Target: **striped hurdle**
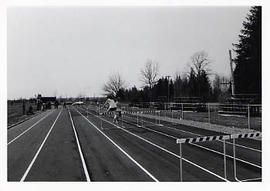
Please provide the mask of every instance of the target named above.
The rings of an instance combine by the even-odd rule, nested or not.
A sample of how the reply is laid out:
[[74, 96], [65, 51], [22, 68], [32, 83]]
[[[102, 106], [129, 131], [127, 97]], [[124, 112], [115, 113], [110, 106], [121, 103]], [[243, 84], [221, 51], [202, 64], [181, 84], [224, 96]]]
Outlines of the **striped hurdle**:
[[231, 139], [240, 138], [255, 138], [263, 136], [262, 135], [262, 133], [260, 132], [256, 132], [254, 133], [237, 134], [233, 134], [231, 135]]
[[192, 138], [185, 138], [177, 139], [176, 142], [177, 144], [186, 143], [194, 143], [210, 141], [218, 141], [231, 139], [246, 138], [255, 138], [263, 136], [261, 132], [254, 132], [256, 133], [251, 133], [233, 134], [229, 135], [211, 136], [200, 137]]
[[223, 135], [219, 136], [207, 136], [203, 137], [191, 138], [185, 138], [177, 139], [176, 142], [177, 144], [182, 143], [194, 143], [203, 142], [210, 141], [221, 140], [225, 140], [230, 139], [230, 135]]
[[183, 181], [183, 177], [182, 170], [183, 169], [182, 162], [183, 158], [182, 153], [182, 143], [195, 143], [209, 141], [223, 141], [223, 161], [224, 176], [224, 180], [227, 180], [226, 153], [226, 141], [224, 140], [233, 139], [233, 158], [234, 166], [233, 164], [234, 170], [234, 174], [235, 180], [239, 181], [236, 174], [236, 157], [235, 139], [242, 138], [251, 138], [260, 137], [262, 136], [261, 132], [256, 132], [254, 133], [249, 133], [235, 134], [227, 135], [213, 136], [209, 136], [193, 138], [184, 138], [178, 139], [177, 138], [176, 143], [179, 144], [179, 154], [180, 158], [179, 160], [180, 166], [179, 164], [180, 172], [180, 179], [181, 183]]

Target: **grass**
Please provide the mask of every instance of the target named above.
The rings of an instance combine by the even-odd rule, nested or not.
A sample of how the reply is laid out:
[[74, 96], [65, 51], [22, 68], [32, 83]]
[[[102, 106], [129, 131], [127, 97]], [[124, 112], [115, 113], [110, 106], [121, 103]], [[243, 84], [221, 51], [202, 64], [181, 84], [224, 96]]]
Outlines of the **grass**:
[[[9, 102], [8, 101], [8, 106], [7, 111], [8, 109], [8, 126], [9, 126], [25, 119], [29, 117], [30, 115], [23, 114], [23, 106], [22, 102], [16, 102], [12, 104]], [[26, 102], [25, 105], [26, 114], [28, 109], [30, 105], [30, 103], [28, 102]], [[31, 103], [34, 112], [36, 112], [36, 107], [34, 103]]]
[[[207, 112], [184, 112], [184, 119], [189, 120], [204, 122], [226, 126], [242, 128], [249, 128], [248, 123], [248, 118], [244, 116], [237, 116], [229, 115], [231, 116], [220, 115], [217, 111], [213, 111], [211, 112], [210, 113], [210, 121], [209, 118], [209, 113]], [[262, 122], [261, 117], [250, 117], [250, 128], [256, 130], [261, 131]], [[175, 117], [180, 117], [181, 113], [180, 111], [178, 115], [179, 116], [176, 115]]]
[[[245, 116], [235, 116], [231, 115], [227, 116], [223, 115], [220, 115], [216, 109], [211, 109], [211, 113], [205, 112], [183, 112], [183, 119], [188, 120], [203, 122], [208, 123], [215, 124], [232, 127], [243, 128], [249, 128], [248, 122], [248, 118]], [[261, 131], [262, 127], [262, 118], [260, 117], [250, 117], [250, 128], [256, 130]], [[176, 118], [180, 119], [182, 116], [182, 111], [174, 111], [172, 116], [172, 112], [170, 110], [166, 111], [165, 110], [161, 110], [160, 116], [165, 117], [163, 116]], [[152, 109], [143, 108], [139, 109], [131, 109], [134, 111], [145, 111], [150, 110]], [[210, 115], [210, 119], [209, 121], [209, 117]]]

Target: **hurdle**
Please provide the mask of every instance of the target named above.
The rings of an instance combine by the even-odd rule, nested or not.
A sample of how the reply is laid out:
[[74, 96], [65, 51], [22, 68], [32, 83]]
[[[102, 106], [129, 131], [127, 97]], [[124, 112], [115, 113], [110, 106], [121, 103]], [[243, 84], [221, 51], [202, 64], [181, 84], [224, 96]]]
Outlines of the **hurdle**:
[[[103, 123], [100, 117], [100, 125], [102, 131], [103, 129]], [[99, 111], [98, 113], [100, 116], [101, 112], [101, 108], [99, 103], [98, 109], [99, 107]]]
[[[161, 111], [159, 110], [154, 112], [159, 114], [157, 114], [157, 117], [155, 117], [156, 121], [155, 119], [156, 125], [160, 126], [164, 126], [161, 124], [160, 117], [161, 119]], [[158, 124], [157, 122], [158, 120]], [[157, 118], [158, 118], [158, 119], [157, 120]]]
[[[226, 158], [226, 140], [232, 139], [233, 141], [233, 159], [234, 173], [234, 177], [236, 181], [240, 182], [244, 181], [253, 180], [251, 179], [243, 180], [239, 180], [237, 177], [236, 162], [235, 139], [242, 138], [255, 138], [260, 137], [262, 136], [261, 132], [256, 132], [254, 133], [249, 133], [235, 134], [225, 135], [213, 136], [209, 136], [190, 138], [180, 138], [176, 140], [176, 143], [179, 144], [179, 167], [180, 179], [181, 183], [183, 180], [182, 169], [183, 171], [182, 162], [182, 157], [183, 159], [182, 152], [182, 144], [189, 143], [196, 143], [210, 141], [223, 141], [223, 160], [224, 164], [223, 165], [224, 173], [224, 177], [227, 181], [227, 177]], [[262, 179], [260, 178], [254, 178], [257, 179]]]
[[179, 150], [180, 162], [179, 160], [180, 166], [180, 179], [181, 183], [183, 180], [182, 169], [182, 144], [185, 143], [196, 143], [209, 141], [213, 141], [217, 140], [219, 141], [223, 140], [223, 148], [224, 164], [223, 169], [224, 167], [224, 178], [227, 179], [226, 162], [226, 140], [230, 139], [230, 135], [221, 135], [219, 136], [207, 136], [203, 137], [189, 138], [184, 138], [178, 139], [177, 138], [176, 143], [179, 144]]
[[239, 134], [235, 134], [231, 135], [231, 139], [233, 139], [233, 155], [234, 177], [236, 181], [241, 182], [245, 182], [251, 180], [261, 179], [261, 176], [260, 178], [256, 178], [241, 180], [237, 177], [237, 171], [236, 158], [236, 154], [235, 139], [244, 138], [257, 138], [262, 137], [262, 133], [260, 132], [254, 132], [256, 133], [251, 133]]

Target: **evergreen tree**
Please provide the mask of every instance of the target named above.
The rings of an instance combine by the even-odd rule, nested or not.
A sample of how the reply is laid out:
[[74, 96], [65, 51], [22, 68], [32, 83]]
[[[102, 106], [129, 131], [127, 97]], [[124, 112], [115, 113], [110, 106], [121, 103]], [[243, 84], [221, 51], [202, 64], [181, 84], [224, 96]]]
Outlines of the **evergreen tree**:
[[208, 76], [204, 70], [203, 69], [201, 73], [199, 77], [198, 75], [197, 81], [198, 79], [199, 89], [199, 97], [208, 98], [210, 97], [211, 91], [211, 87]]
[[261, 95], [261, 6], [256, 6], [251, 8], [250, 12], [247, 16], [245, 21], [243, 23], [243, 28], [240, 32], [238, 44], [232, 44], [236, 47], [235, 51], [237, 55], [235, 60], [236, 66], [234, 73], [236, 93], [239, 94], [257, 94]]
[[175, 97], [180, 97], [182, 89], [183, 83], [180, 75], [177, 75], [174, 82], [175, 90], [174, 95], [175, 93]]
[[193, 69], [194, 68], [191, 68], [189, 76], [188, 85], [188, 95], [192, 97], [194, 96], [198, 96], [199, 95], [198, 90], [199, 90], [198, 85], [198, 81], [196, 77], [196, 75]]

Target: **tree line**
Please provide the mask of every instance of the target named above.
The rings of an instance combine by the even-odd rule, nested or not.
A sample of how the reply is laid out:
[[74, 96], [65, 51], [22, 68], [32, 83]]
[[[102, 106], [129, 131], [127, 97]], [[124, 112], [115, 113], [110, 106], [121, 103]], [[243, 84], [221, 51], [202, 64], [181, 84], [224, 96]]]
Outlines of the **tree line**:
[[205, 51], [201, 51], [195, 53], [191, 58], [189, 70], [186, 74], [181, 75], [176, 73], [174, 77], [170, 76], [163, 76], [159, 77], [159, 64], [152, 60], [148, 60], [145, 65], [141, 70], [141, 74], [140, 79], [143, 84], [143, 88], [139, 89], [135, 86], [131, 88], [125, 88], [125, 82], [119, 73], [110, 76], [107, 82], [104, 86], [103, 89], [107, 96], [112, 95], [119, 98], [121, 101], [134, 102], [152, 102], [161, 101], [165, 102], [167, 101], [171, 102], [175, 100], [180, 97], [199, 97], [204, 100], [211, 101], [217, 101], [222, 94], [220, 82], [222, 80], [220, 76], [216, 75], [213, 82], [208, 78], [211, 74], [210, 65], [211, 61]]
[[[179, 97], [199, 97], [206, 101], [221, 101], [231, 96], [231, 89], [230, 78], [225, 78], [216, 74], [212, 71], [210, 66], [212, 62], [206, 51], [200, 51], [193, 54], [190, 59], [189, 70], [184, 75], [176, 74], [173, 76], [160, 76], [159, 71], [159, 63], [149, 59], [141, 70], [141, 74], [140, 79], [143, 85], [139, 90], [135, 85], [131, 88], [126, 88], [124, 80], [119, 73], [110, 76], [108, 80], [104, 85], [103, 89], [106, 95], [112, 95], [118, 97], [122, 101], [134, 102], [169, 101], [174, 101]], [[243, 24], [243, 28], [240, 32], [238, 44], [233, 44], [236, 57], [233, 61], [235, 64], [235, 68], [233, 74], [235, 81], [235, 86], [237, 94], [256, 94], [261, 96], [261, 7], [252, 7]], [[225, 84], [229, 84], [229, 88], [225, 89], [221, 87]], [[210, 81], [210, 75], [214, 75], [214, 79]]]

